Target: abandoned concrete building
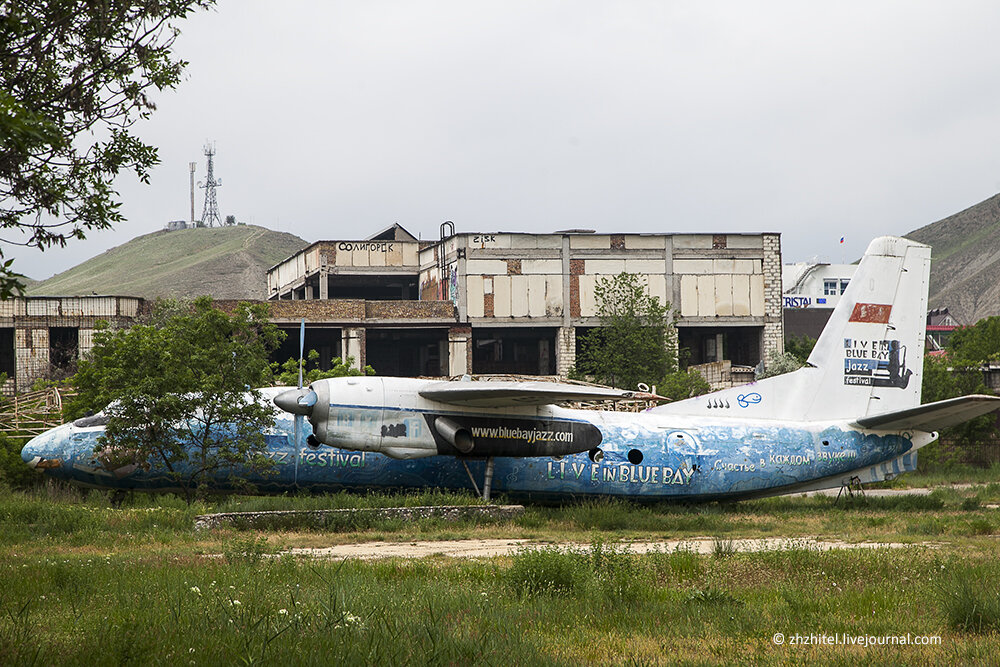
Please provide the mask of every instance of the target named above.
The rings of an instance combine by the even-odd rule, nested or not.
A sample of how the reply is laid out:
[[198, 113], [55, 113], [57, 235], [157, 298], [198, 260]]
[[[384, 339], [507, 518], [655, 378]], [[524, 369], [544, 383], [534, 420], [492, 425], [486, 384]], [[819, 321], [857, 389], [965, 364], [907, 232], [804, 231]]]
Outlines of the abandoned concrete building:
[[[275, 321], [285, 326], [307, 318], [307, 347], [319, 350], [323, 362], [334, 356], [350, 356], [358, 366], [372, 365], [379, 374], [444, 376], [468, 373], [501, 373], [565, 376], [575, 362], [578, 335], [599, 323], [594, 290], [600, 277], [626, 272], [642, 275], [652, 295], [673, 305], [681, 348], [688, 350], [690, 364], [729, 361], [734, 365], [755, 366], [765, 355], [783, 350], [780, 236], [776, 234], [599, 234], [577, 230], [544, 234], [522, 233], [456, 233], [445, 225], [439, 241], [420, 241], [396, 225], [364, 241], [317, 241], [268, 271], [268, 292]], [[291, 354], [297, 338], [290, 338], [283, 353]]]
[[[713, 364], [715, 373], [727, 374], [730, 365], [753, 368], [763, 358], [783, 349], [780, 236], [776, 234], [599, 234], [577, 230], [549, 233], [458, 233], [446, 222], [439, 241], [419, 241], [397, 224], [363, 241], [318, 241], [271, 268], [266, 276], [273, 321], [290, 335], [273, 357], [278, 361], [298, 356], [298, 321], [306, 319], [306, 348], [319, 352], [321, 366], [328, 367], [334, 357], [351, 357], [355, 366], [371, 365], [379, 375], [416, 376], [452, 376], [466, 373], [565, 376], [576, 360], [578, 335], [599, 324], [595, 292], [598, 279], [625, 271], [641, 275], [652, 294], [673, 305], [680, 347], [687, 350], [689, 364]], [[93, 328], [100, 318], [125, 327], [147, 307], [140, 297], [30, 297], [0, 302], [0, 371], [7, 374], [4, 394], [27, 390], [36, 378], [55, 376], [92, 347]], [[715, 384], [725, 383], [725, 378], [711, 377]]]
[[29, 390], [38, 378], [57, 378], [73, 366], [76, 359], [93, 347], [93, 334], [98, 321], [103, 320], [115, 326], [128, 326], [135, 320], [143, 306], [143, 300], [135, 297], [92, 296], [88, 297], [38, 297], [16, 298], [0, 301], [0, 371], [5, 379], [0, 389], [6, 396]]

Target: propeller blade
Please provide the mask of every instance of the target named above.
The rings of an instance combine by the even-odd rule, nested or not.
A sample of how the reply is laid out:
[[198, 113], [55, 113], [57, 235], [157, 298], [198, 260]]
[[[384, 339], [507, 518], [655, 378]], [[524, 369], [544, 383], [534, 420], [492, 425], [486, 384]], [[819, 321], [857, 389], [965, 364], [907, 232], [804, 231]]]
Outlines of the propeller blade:
[[310, 408], [316, 404], [318, 397], [315, 391], [311, 390], [306, 394], [299, 396], [297, 400], [297, 404], [302, 407], [310, 407]]
[[305, 327], [305, 318], [302, 318], [300, 322], [300, 355], [299, 362], [298, 383], [297, 387], [302, 390], [303, 384], [304, 347]]

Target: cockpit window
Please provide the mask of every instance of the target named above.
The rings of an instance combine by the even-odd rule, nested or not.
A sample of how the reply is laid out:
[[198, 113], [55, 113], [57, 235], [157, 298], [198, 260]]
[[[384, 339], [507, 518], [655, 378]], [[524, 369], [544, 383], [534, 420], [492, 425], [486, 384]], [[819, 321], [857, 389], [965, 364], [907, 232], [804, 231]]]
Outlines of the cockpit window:
[[102, 413], [98, 413], [98, 414], [81, 418], [74, 421], [73, 426], [80, 428], [84, 428], [102, 426], [106, 426], [108, 422], [108, 418], [106, 414]]

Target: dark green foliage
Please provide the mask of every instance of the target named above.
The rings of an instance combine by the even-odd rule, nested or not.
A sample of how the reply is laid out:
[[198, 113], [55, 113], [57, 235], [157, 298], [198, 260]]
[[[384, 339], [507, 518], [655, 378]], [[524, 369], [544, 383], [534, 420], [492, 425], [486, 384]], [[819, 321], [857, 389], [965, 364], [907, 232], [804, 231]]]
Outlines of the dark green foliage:
[[25, 465], [20, 455], [20, 451], [28, 438], [13, 438], [0, 433], [0, 484], [5, 484], [17, 488], [26, 488], [38, 483], [42, 477], [40, 472]]
[[[137, 120], [148, 118], [155, 107], [151, 92], [174, 88], [180, 81], [185, 62], [174, 58], [171, 49], [178, 32], [174, 24], [194, 10], [212, 5], [212, 0], [170, 0], [163, 2], [91, 2], [80, 0], [8, 0], [0, 11], [0, 141], [3, 150], [0, 165], [0, 228], [24, 231], [24, 244], [45, 248], [85, 236], [86, 230], [107, 228], [123, 219], [113, 181], [122, 171], [132, 171], [145, 183], [158, 159], [156, 149], [140, 141], [129, 129]], [[0, 298], [24, 287], [8, 261], [0, 264]]]
[[580, 351], [571, 377], [591, 377], [598, 383], [620, 388], [635, 389], [639, 383], [655, 386], [659, 394], [673, 398], [686, 398], [708, 392], [709, 388], [701, 375], [678, 370], [676, 329], [671, 321], [669, 304], [661, 304], [658, 298], [649, 294], [646, 286], [638, 275], [623, 272], [613, 277], [602, 276], [597, 282], [595, 296], [601, 326], [580, 337]]
[[[370, 365], [365, 367], [363, 371], [356, 369], [352, 366], [353, 357], [348, 357], [346, 361], [339, 357], [332, 359], [332, 367], [325, 371], [320, 369], [318, 364], [319, 354], [316, 350], [310, 350], [307, 355], [303, 373], [303, 382], [304, 386], [321, 379], [342, 377], [349, 376], [374, 375], [375, 371]], [[299, 360], [292, 358], [279, 365], [276, 361], [271, 365], [274, 376], [274, 384], [281, 386], [298, 386]]]
[[794, 356], [801, 364], [805, 364], [815, 345], [818, 340], [807, 335], [797, 336], [792, 335], [785, 339], [785, 352]]
[[[970, 394], [994, 394], [985, 384], [982, 369], [984, 365], [1000, 360], [1000, 316], [982, 319], [976, 325], [955, 330], [948, 341], [945, 356], [925, 356], [922, 386], [922, 402], [929, 403]], [[990, 413], [956, 426], [943, 429], [939, 441], [921, 450], [921, 465], [952, 465], [962, 460], [963, 449], [971, 445], [997, 439], [1000, 435], [997, 425], [997, 413]]]
[[71, 417], [104, 409], [109, 418], [105, 433], [99, 440], [99, 457], [108, 468], [153, 462], [166, 468], [191, 499], [192, 492], [215, 475], [232, 475], [236, 465], [265, 470], [270, 466], [263, 431], [274, 423], [272, 411], [255, 388], [268, 384], [272, 376], [267, 357], [277, 346], [282, 334], [270, 321], [266, 305], [239, 304], [232, 316], [214, 307], [211, 298], [203, 297], [184, 307], [172, 302], [161, 303], [149, 321], [126, 329], [100, 328], [95, 335], [95, 348], [81, 364], [74, 382], [80, 393], [67, 410]]

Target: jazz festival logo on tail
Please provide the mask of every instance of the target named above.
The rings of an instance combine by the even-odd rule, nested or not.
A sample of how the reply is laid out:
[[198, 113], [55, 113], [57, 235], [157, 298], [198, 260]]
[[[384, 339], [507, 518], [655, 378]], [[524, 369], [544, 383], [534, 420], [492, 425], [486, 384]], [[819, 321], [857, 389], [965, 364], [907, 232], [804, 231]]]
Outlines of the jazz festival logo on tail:
[[844, 385], [853, 385], [906, 388], [913, 371], [906, 368], [906, 346], [900, 344], [900, 340], [864, 340], [845, 338], [844, 343], [845, 350]]

